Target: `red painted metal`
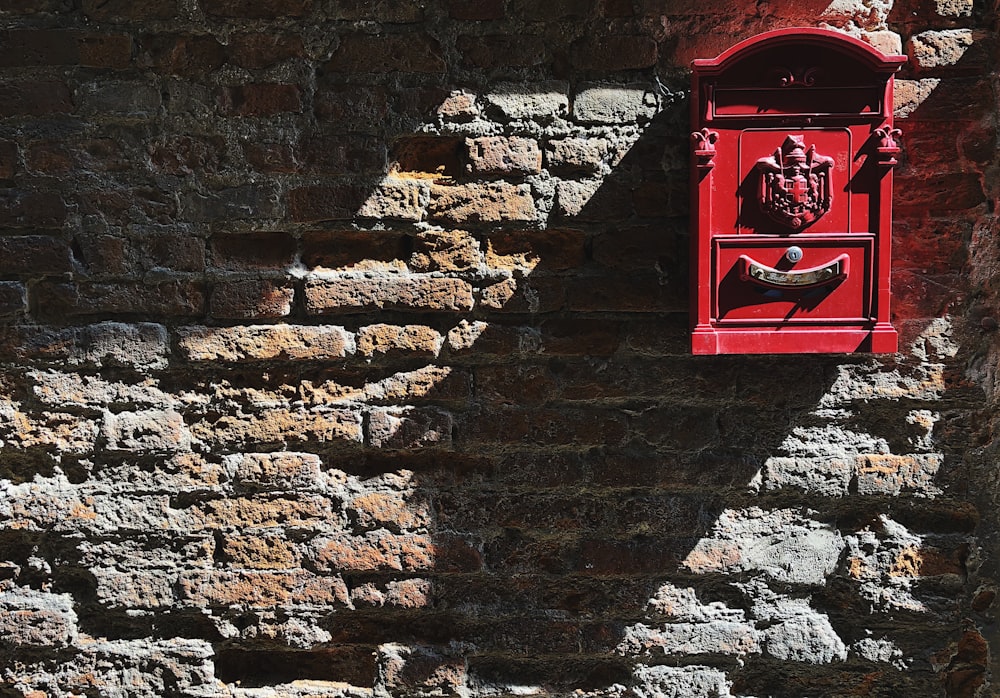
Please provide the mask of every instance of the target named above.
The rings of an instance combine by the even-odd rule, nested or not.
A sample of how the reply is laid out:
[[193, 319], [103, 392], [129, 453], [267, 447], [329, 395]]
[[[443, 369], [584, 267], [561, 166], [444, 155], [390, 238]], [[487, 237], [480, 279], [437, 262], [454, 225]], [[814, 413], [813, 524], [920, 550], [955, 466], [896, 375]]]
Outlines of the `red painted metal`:
[[896, 352], [898, 335], [889, 320], [892, 169], [897, 162], [899, 130], [893, 127], [893, 75], [907, 57], [884, 55], [864, 42], [838, 32], [814, 28], [792, 28], [763, 33], [737, 44], [717, 57], [693, 61], [692, 106], [692, 350], [695, 354]]

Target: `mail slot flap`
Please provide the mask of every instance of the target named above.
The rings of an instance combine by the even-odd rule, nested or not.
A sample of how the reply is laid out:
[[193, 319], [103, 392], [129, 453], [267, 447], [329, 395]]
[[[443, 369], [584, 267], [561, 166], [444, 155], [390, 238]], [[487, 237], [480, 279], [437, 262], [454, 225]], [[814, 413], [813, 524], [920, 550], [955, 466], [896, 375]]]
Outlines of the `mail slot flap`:
[[832, 117], [856, 117], [860, 115], [882, 118], [884, 111], [884, 86], [868, 86], [860, 88], [850, 87], [814, 87], [808, 90], [790, 90], [782, 88], [717, 88], [708, 94], [710, 119], [723, 119], [737, 117], [786, 116]]
[[800, 236], [779, 238], [754, 239], [743, 236], [716, 237], [714, 250], [716, 287], [715, 302], [715, 318], [719, 324], [776, 323], [781, 325], [822, 322], [831, 323], [861, 323], [871, 320], [871, 279], [874, 235], [840, 236]]

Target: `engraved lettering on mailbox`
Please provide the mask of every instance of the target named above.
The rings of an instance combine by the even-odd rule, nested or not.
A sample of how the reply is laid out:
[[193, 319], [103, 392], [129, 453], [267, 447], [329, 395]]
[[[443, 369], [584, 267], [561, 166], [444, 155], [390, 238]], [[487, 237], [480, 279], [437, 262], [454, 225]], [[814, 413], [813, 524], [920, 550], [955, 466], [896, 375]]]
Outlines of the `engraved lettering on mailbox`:
[[753, 280], [774, 286], [795, 288], [819, 285], [845, 278], [849, 272], [849, 255], [843, 254], [825, 265], [797, 271], [781, 271], [760, 263], [745, 255], [741, 255], [740, 260], [743, 267], [741, 277], [745, 280]]
[[790, 134], [772, 156], [759, 159], [755, 166], [758, 172], [759, 202], [764, 213], [773, 220], [796, 231], [802, 230], [815, 222], [832, 208], [832, 169], [835, 163], [834, 159], [817, 153], [814, 144], [806, 148], [803, 137]]

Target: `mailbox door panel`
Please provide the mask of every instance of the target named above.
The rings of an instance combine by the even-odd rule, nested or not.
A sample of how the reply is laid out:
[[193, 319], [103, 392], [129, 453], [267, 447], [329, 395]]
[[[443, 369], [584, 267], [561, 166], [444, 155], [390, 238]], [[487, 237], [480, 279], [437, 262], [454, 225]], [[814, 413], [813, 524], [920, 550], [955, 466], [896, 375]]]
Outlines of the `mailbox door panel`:
[[[818, 323], [851, 324], [867, 323], [872, 320], [871, 295], [874, 236], [860, 234], [849, 236], [793, 236], [765, 239], [743, 236], [716, 237], [713, 253], [715, 277], [718, 281], [714, 291], [714, 320], [720, 325], [774, 324], [787, 325]], [[798, 254], [790, 254], [790, 248], [798, 249]]]
[[751, 128], [741, 131], [738, 143], [739, 200], [738, 233], [745, 234], [851, 233], [852, 229], [850, 184], [854, 149], [852, 130], [845, 127], [820, 129], [773, 129]]

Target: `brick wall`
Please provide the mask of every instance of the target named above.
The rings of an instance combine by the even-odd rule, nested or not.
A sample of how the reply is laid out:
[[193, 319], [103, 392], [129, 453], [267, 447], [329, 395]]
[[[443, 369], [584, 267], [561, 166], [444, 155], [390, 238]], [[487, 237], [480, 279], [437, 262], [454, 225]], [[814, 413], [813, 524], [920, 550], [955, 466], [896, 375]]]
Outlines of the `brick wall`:
[[[0, 696], [48, 696], [678, 696], [988, 695], [1000, 526], [995, 463], [997, 319], [995, 26], [989, 9], [966, 0], [810, 3], [637, 0], [376, 0], [5, 0], [0, 18]], [[897, 172], [893, 294], [902, 350], [897, 356], [692, 357], [687, 353], [688, 63], [768, 28], [831, 25], [911, 58], [896, 82], [904, 151]]]

